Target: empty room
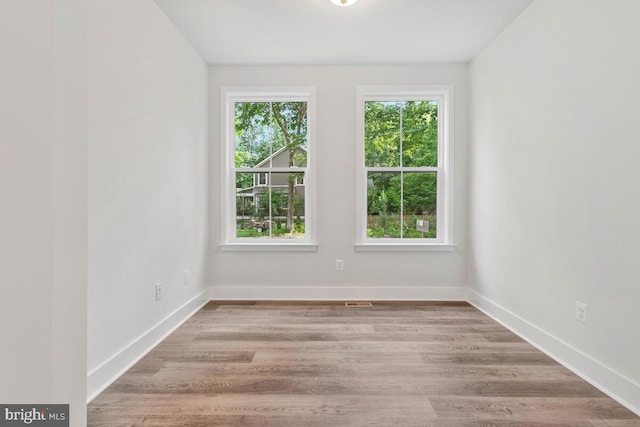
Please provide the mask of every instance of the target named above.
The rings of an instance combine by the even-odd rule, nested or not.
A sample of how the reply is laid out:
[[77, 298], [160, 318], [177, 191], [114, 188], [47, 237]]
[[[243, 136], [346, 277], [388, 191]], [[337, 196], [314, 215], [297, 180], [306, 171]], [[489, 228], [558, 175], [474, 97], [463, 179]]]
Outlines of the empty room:
[[139, 426], [553, 426], [616, 427], [640, 426], [640, 213], [637, 122], [640, 115], [640, 1], [629, 0], [0, 0], [0, 281], [0, 425]]

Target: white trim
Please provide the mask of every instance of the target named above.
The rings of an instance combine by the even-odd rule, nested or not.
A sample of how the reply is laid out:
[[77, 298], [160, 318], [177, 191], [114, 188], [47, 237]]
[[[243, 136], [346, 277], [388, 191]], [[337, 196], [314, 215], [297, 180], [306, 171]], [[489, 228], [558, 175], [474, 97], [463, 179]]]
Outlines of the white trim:
[[418, 242], [412, 243], [410, 239], [403, 240], [401, 244], [396, 241], [387, 241], [387, 239], [376, 239], [381, 241], [377, 241], [370, 243], [355, 244], [354, 247], [357, 252], [410, 252], [414, 251], [435, 252], [452, 252], [456, 249], [456, 245], [452, 244], [437, 243], [433, 243], [429, 241], [424, 243], [419, 239], [414, 239]]
[[618, 372], [614, 369], [598, 361], [566, 342], [556, 337], [489, 299], [469, 288], [468, 293], [468, 302], [481, 311], [552, 358], [583, 379], [635, 413], [640, 415], [640, 384]]
[[467, 289], [463, 287], [428, 287], [388, 286], [384, 287], [372, 286], [345, 287], [339, 286], [301, 286], [289, 287], [283, 286], [279, 287], [263, 286], [242, 286], [227, 285], [223, 286], [211, 286], [210, 291], [210, 299], [215, 300], [257, 300], [330, 301], [334, 300], [401, 301], [466, 301]]
[[209, 289], [205, 289], [136, 339], [127, 345], [87, 374], [87, 403], [91, 401], [147, 354], [170, 334], [204, 306], [208, 301]]
[[[431, 85], [427, 86], [357, 86], [356, 91], [356, 198], [356, 228], [355, 245], [358, 251], [370, 247], [377, 251], [398, 250], [400, 246], [405, 245], [410, 249], [419, 245], [438, 247], [434, 250], [448, 250], [454, 246], [454, 163], [453, 159], [454, 147], [454, 85]], [[398, 101], [437, 100], [439, 125], [438, 140], [438, 167], [408, 168], [390, 168], [368, 167], [364, 164], [364, 101]], [[367, 237], [367, 224], [365, 219], [367, 214], [367, 171], [391, 172], [402, 169], [406, 172], [437, 172], [437, 189], [438, 193], [437, 204], [437, 238], [417, 242], [410, 239], [397, 239], [391, 244]]]
[[[259, 239], [244, 238], [238, 239], [236, 235], [235, 208], [236, 204], [234, 188], [234, 172], [244, 172], [244, 168], [235, 168], [234, 151], [231, 144], [235, 130], [235, 117], [232, 113], [231, 103], [240, 102], [286, 102], [303, 101], [307, 103], [307, 146], [303, 148], [307, 153], [307, 167], [277, 168], [268, 168], [268, 172], [278, 172], [281, 168], [283, 172], [305, 172], [305, 239], [299, 239], [299, 243], [304, 243], [308, 246], [317, 246], [315, 233], [316, 223], [315, 149], [316, 91], [315, 87], [222, 87], [220, 96], [221, 108], [221, 168], [221, 207], [220, 226], [221, 246], [230, 247], [244, 247], [254, 244], [259, 248], [266, 245], [282, 245], [290, 248], [290, 239], [280, 238], [270, 238], [268, 243]], [[256, 173], [254, 167], [249, 173]], [[274, 152], [269, 158], [273, 158]], [[298, 248], [304, 247], [298, 244]]]
[[239, 173], [253, 174], [276, 173], [302, 173], [306, 172], [307, 167], [293, 166], [291, 167], [280, 167], [258, 168], [260, 169], [252, 168], [234, 168], [234, 172]]
[[245, 243], [225, 243], [217, 245], [221, 251], [250, 252], [317, 252], [318, 248], [318, 245], [313, 243], [297, 242], [295, 238], [291, 243], [283, 242], [283, 239], [270, 239], [261, 244], [258, 239]]

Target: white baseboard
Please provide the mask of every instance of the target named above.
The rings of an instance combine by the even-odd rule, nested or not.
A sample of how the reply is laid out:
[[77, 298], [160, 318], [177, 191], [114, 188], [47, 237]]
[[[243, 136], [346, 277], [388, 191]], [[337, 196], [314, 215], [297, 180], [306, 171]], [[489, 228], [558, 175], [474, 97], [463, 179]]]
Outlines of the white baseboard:
[[209, 289], [205, 289], [135, 340], [87, 374], [87, 402], [91, 401], [164, 339], [208, 302]]
[[468, 302], [548, 355], [579, 376], [635, 413], [640, 415], [640, 385], [613, 369], [592, 358], [569, 344], [534, 325], [519, 316], [472, 290], [468, 289]]
[[292, 287], [238, 286], [215, 286], [210, 288], [210, 300], [258, 300], [262, 301], [271, 300], [315, 301], [352, 300], [382, 301], [387, 300], [400, 301], [404, 300], [411, 301], [432, 300], [463, 301], [467, 300], [467, 289], [463, 287], [411, 287], [401, 286], [373, 287], [309, 286]]

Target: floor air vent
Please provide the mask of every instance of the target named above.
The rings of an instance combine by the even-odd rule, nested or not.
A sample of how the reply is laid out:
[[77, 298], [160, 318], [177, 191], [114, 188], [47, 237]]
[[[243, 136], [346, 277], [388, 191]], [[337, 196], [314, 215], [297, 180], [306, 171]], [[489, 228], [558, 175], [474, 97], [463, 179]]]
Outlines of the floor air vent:
[[345, 306], [348, 307], [371, 307], [373, 303], [369, 302], [345, 302]]

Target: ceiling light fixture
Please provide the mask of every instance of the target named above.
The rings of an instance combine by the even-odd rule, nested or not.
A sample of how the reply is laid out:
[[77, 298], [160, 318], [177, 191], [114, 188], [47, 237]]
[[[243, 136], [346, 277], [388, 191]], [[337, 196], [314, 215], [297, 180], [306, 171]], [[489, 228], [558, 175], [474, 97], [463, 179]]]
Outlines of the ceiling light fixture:
[[356, 3], [359, 0], [330, 0], [332, 3], [338, 6], [350, 6]]

